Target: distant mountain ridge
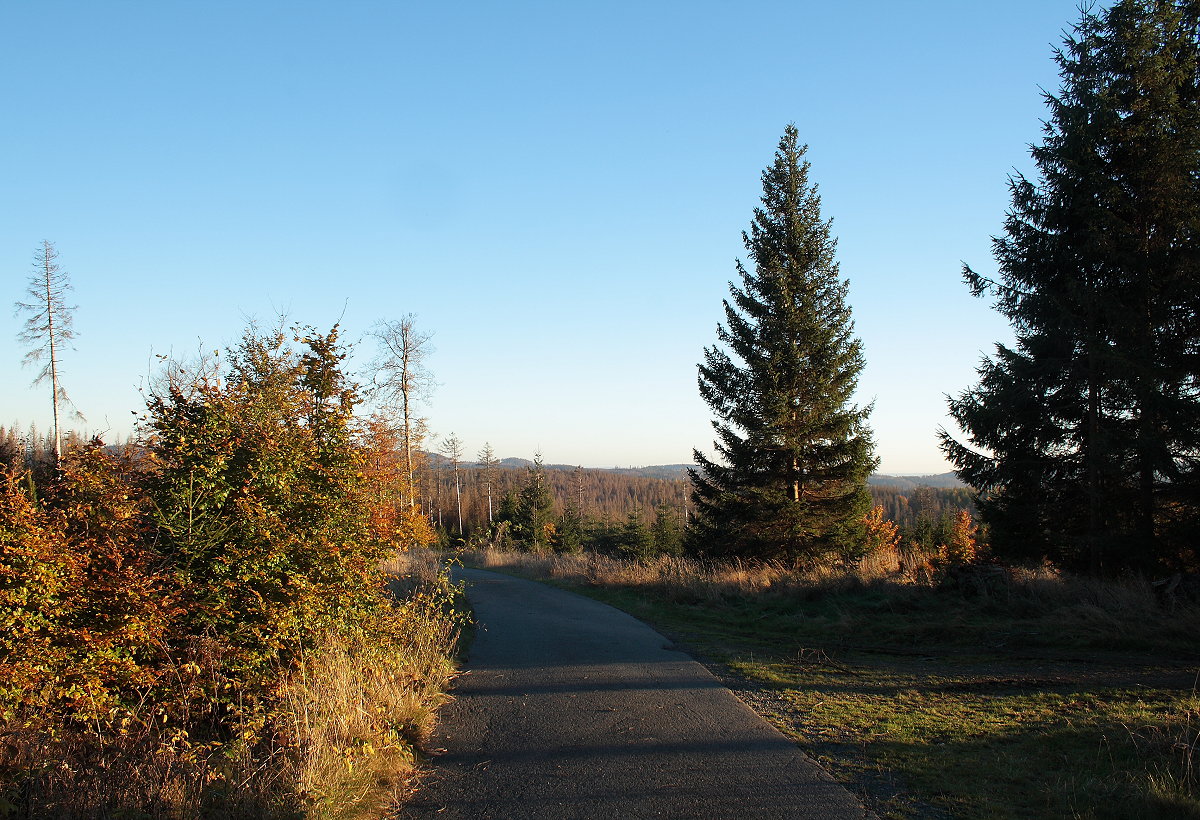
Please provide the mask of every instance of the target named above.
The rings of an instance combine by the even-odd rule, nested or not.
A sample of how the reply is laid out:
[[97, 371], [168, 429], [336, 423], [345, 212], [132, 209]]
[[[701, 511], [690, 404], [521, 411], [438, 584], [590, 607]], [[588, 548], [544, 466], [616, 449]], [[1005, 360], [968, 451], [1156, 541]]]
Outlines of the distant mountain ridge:
[[874, 486], [888, 486], [911, 489], [921, 486], [952, 489], [967, 488], [968, 486], [960, 480], [953, 471], [941, 474], [913, 476], [901, 476], [878, 474], [874, 474], [869, 477], [869, 485]]
[[[952, 472], [931, 475], [896, 475], [872, 474], [869, 478], [869, 485], [897, 487], [910, 490], [920, 486], [939, 488], [963, 488], [967, 486]], [[591, 467], [583, 469], [602, 471], [665, 480], [675, 480], [687, 478], [687, 469], [695, 465], [687, 464], [673, 464], [638, 467], [615, 467], [609, 468]], [[511, 457], [499, 461], [501, 468], [517, 469], [533, 466], [532, 460]], [[575, 470], [577, 465], [561, 464], [544, 464], [546, 470]]]
[[[586, 467], [585, 470], [598, 470], [641, 477], [668, 480], [687, 478], [686, 470], [693, 465], [681, 464], [675, 465], [654, 465], [642, 467], [615, 467], [610, 468], [594, 467]], [[527, 459], [510, 457], [501, 459], [499, 463], [499, 467], [513, 469], [527, 468], [533, 466], [533, 461]], [[572, 471], [577, 469], [577, 465], [565, 464], [543, 464], [545, 470], [561, 470]]]

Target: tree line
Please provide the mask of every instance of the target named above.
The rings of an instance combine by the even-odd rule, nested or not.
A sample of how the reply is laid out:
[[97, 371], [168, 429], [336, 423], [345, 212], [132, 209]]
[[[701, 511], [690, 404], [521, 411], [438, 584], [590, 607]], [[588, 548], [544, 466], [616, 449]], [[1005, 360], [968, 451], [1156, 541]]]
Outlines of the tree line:
[[[651, 478], [628, 471], [542, 465], [538, 455], [530, 466], [482, 466], [481, 462], [459, 463], [457, 479], [451, 461], [436, 455], [427, 459], [423, 481], [426, 512], [446, 543], [470, 543], [496, 539], [515, 548], [541, 547], [563, 551], [592, 550], [617, 556], [646, 558], [658, 554], [681, 554], [686, 552], [685, 544], [694, 514], [690, 478]], [[960, 512], [976, 513], [972, 491], [968, 488], [900, 487], [883, 484], [868, 486], [872, 507], [879, 507], [885, 519], [895, 524], [902, 541], [912, 549], [934, 551], [950, 538]], [[551, 525], [552, 537], [537, 539], [523, 536]], [[456, 501], [461, 496], [464, 526], [459, 532], [456, 516]]]
[[[582, 468], [565, 469], [542, 467], [544, 480], [553, 500], [553, 512], [558, 516], [571, 504], [588, 516], [604, 519], [622, 519], [635, 510], [650, 511], [664, 504], [674, 507], [682, 518], [690, 504], [687, 479], [661, 479], [625, 474], [604, 469]], [[460, 484], [462, 491], [465, 533], [469, 533], [489, 524], [488, 508], [489, 480], [491, 485], [493, 520], [507, 496], [517, 496], [528, 481], [529, 467], [495, 467], [490, 471], [476, 463], [460, 466]], [[454, 473], [448, 464], [430, 466], [425, 496], [433, 518], [443, 528], [456, 529], [453, 517], [455, 494]]]

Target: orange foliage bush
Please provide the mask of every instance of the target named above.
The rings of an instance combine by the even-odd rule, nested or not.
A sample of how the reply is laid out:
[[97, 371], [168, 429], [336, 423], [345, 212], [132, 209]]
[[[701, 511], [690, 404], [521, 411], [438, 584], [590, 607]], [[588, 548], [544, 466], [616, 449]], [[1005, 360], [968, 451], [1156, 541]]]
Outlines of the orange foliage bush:
[[6, 473], [0, 481], [0, 608], [7, 628], [1, 631], [0, 683], [8, 705], [21, 705], [31, 717], [48, 708], [64, 710], [76, 719], [91, 719], [117, 708], [157, 679], [164, 638], [173, 613], [172, 598], [157, 572], [155, 556], [143, 546], [143, 526], [136, 489], [129, 484], [130, 465], [105, 452], [97, 441], [65, 458], [59, 479], [48, 491], [46, 507], [40, 508], [28, 499], [14, 475]]
[[407, 478], [400, 450], [402, 445], [399, 433], [383, 418], [374, 415], [364, 423], [359, 440], [360, 470], [361, 483], [359, 491], [362, 505], [367, 512], [370, 539], [394, 549], [429, 546], [437, 542], [437, 535], [427, 517], [409, 503], [406, 497]]
[[939, 557], [942, 563], [952, 565], [958, 565], [972, 563], [978, 559], [977, 537], [978, 529], [975, 525], [969, 510], [960, 510], [956, 515], [948, 543], [939, 546]]
[[16, 708], [37, 709], [45, 706], [49, 685], [67, 665], [68, 646], [75, 641], [64, 634], [72, 605], [71, 597], [79, 585], [81, 557], [72, 549], [63, 532], [48, 516], [28, 499], [14, 474], [5, 471], [0, 477], [0, 642], [0, 695], [3, 699], [6, 718], [12, 720]]
[[[223, 379], [211, 369], [189, 376], [177, 367], [150, 400], [138, 458], [112, 453], [98, 441], [72, 452], [36, 501], [15, 474], [0, 470], [0, 737], [0, 808], [19, 791], [50, 814], [108, 812], [114, 805], [71, 808], [72, 792], [93, 787], [125, 811], [122, 777], [137, 778], [137, 766], [156, 760], [198, 800], [250, 776], [270, 779], [273, 774], [259, 766], [235, 776], [236, 761], [269, 759], [298, 737], [283, 698], [290, 672], [332, 635], [361, 633], [369, 623], [373, 634], [398, 611], [386, 595], [381, 560], [397, 547], [434, 541], [428, 521], [409, 505], [388, 505], [398, 484], [383, 437], [356, 439], [352, 413], [358, 396], [340, 369], [344, 356], [335, 328], [325, 336], [303, 328], [293, 340], [304, 346], [298, 353], [280, 330], [263, 336], [251, 329], [233, 352]], [[150, 781], [151, 803], [163, 799]]]
[[898, 545], [900, 541], [899, 528], [894, 522], [885, 518], [885, 512], [883, 506], [876, 504], [864, 518], [866, 537], [866, 553], [871, 554], [898, 554]]

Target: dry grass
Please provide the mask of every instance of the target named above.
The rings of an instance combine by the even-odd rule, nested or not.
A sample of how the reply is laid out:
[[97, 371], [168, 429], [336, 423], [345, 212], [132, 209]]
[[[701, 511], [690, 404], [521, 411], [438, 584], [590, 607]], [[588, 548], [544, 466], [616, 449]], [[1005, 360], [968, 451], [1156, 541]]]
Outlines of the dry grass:
[[[28, 720], [19, 728], [6, 725], [3, 766], [5, 775], [0, 784], [0, 817], [49, 818], [56, 820], [135, 817], [150, 820], [218, 816], [232, 818], [279, 818], [300, 816], [299, 804], [290, 788], [291, 764], [283, 748], [265, 749], [262, 745], [251, 755], [243, 744], [216, 750], [214, 744], [192, 745], [185, 730], [162, 725], [135, 725], [144, 716], [134, 708], [116, 723], [106, 722], [92, 726], [40, 726]], [[129, 727], [119, 726], [129, 719]]]
[[487, 549], [460, 554], [465, 563], [483, 568], [517, 571], [537, 577], [594, 587], [623, 587], [655, 592], [671, 600], [701, 602], [712, 602], [765, 594], [786, 595], [795, 591], [799, 577], [775, 562], [754, 563], [734, 561], [711, 564], [685, 558], [662, 556], [648, 562], [623, 560], [592, 553], [574, 554], [511, 552]]
[[1179, 707], [1167, 720], [1151, 721], [1125, 725], [1129, 741], [1140, 758], [1148, 763], [1141, 787], [1151, 805], [1157, 806], [1159, 815], [1168, 815], [1173, 812], [1182, 817], [1189, 811], [1200, 816], [1200, 701], [1194, 684], [1189, 702]]
[[444, 702], [453, 669], [450, 659], [457, 636], [456, 626], [446, 614], [446, 596], [436, 586], [407, 598], [396, 621], [384, 627], [388, 632], [369, 629], [351, 637], [330, 635], [324, 645], [308, 655], [286, 689], [285, 702], [295, 727], [298, 748], [295, 781], [308, 818], [379, 818], [409, 787], [415, 773], [419, 749], [431, 729], [437, 707]]
[[1200, 633], [1200, 601], [1181, 601], [1165, 607], [1148, 580], [1138, 577], [1115, 580], [1068, 576], [1048, 567], [1028, 569], [987, 564], [941, 566], [890, 552], [868, 556], [851, 568], [832, 564], [800, 569], [773, 562], [707, 561], [664, 556], [648, 562], [621, 560], [594, 554], [520, 553], [486, 549], [459, 554], [468, 565], [508, 571], [585, 588], [622, 591], [672, 603], [761, 609], [799, 621], [790, 627], [810, 626], [820, 631], [826, 641], [839, 638], [861, 642], [859, 635], [873, 635], [882, 640], [939, 639], [954, 643], [981, 642], [990, 646], [1014, 634], [1029, 646], [1066, 646], [1098, 649], [1195, 651], [1195, 635]]

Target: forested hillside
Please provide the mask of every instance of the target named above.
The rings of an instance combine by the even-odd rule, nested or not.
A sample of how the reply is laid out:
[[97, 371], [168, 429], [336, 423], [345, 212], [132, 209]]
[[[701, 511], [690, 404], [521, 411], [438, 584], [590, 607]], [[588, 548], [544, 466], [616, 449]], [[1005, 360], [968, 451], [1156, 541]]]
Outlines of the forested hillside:
[[[619, 469], [585, 468], [562, 465], [543, 465], [542, 470], [552, 503], [551, 520], [559, 523], [571, 509], [594, 523], [625, 524], [632, 515], [645, 520], [647, 524], [662, 510], [670, 511], [681, 524], [690, 520], [693, 509], [691, 497], [692, 486], [683, 466], [674, 465]], [[906, 539], [932, 548], [951, 526], [954, 517], [960, 510], [975, 511], [972, 492], [950, 476], [914, 477], [873, 476], [869, 491], [874, 505], [882, 506], [885, 518], [894, 522]], [[448, 461], [432, 454], [426, 454], [426, 509], [432, 520], [445, 532], [456, 535], [457, 512], [454, 473]], [[488, 522], [489, 473], [478, 465], [459, 466], [459, 487], [462, 499], [464, 537], [487, 529]], [[491, 473], [492, 519], [498, 517], [505, 497], [515, 498], [527, 484], [535, 462], [507, 457]], [[918, 483], [927, 479], [935, 484], [959, 484], [955, 486], [934, 486]]]
[[[554, 511], [559, 516], [570, 503], [587, 515], [606, 520], [622, 519], [635, 510], [649, 511], [665, 503], [683, 512], [689, 503], [690, 485], [686, 478], [652, 478], [630, 471], [556, 466], [544, 466], [544, 474], [554, 501]], [[465, 528], [473, 529], [488, 523], [488, 490], [484, 472], [479, 466], [460, 467]], [[431, 491], [428, 495], [434, 519], [445, 526], [454, 503], [454, 477], [448, 466], [436, 464], [431, 458], [430, 476]], [[516, 494], [526, 483], [532, 461], [526, 466], [501, 466], [495, 470], [492, 489], [493, 507], [495, 511], [506, 494]], [[506, 459], [503, 463], [509, 464], [516, 460]]]

